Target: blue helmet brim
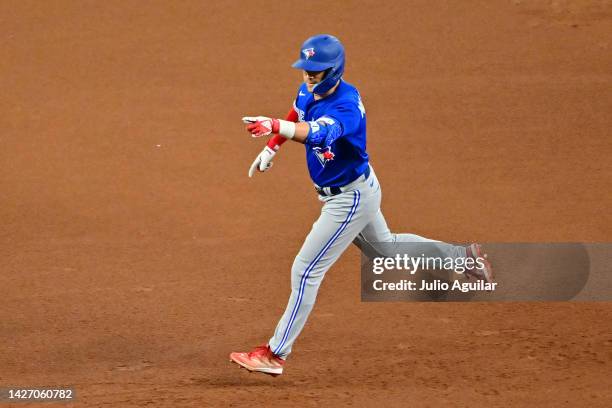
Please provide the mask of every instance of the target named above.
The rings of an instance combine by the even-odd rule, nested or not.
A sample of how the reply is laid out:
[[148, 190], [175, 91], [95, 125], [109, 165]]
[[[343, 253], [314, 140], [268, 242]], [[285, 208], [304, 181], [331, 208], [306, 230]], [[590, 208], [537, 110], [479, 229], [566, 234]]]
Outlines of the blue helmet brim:
[[326, 63], [318, 62], [310, 60], [304, 60], [300, 59], [295, 62], [292, 66], [294, 68], [301, 69], [307, 71], [312, 71], [316, 72], [323, 71], [333, 67], [335, 65], [332, 63]]

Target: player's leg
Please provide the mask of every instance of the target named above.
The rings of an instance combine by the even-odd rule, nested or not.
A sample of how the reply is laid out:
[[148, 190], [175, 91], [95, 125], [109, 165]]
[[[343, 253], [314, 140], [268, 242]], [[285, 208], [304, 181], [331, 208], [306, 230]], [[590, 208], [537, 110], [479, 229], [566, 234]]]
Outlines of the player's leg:
[[326, 272], [335, 262], [369, 221], [374, 213], [377, 204], [371, 195], [355, 190], [330, 199], [325, 204], [319, 218], [314, 224], [301, 249], [295, 259], [292, 268], [292, 291], [285, 311], [276, 328], [274, 335], [269, 341], [270, 348], [274, 354], [286, 358], [291, 351], [292, 345], [303, 328], [315, 302], [318, 290]]
[[[424, 255], [428, 257], [439, 257], [444, 258], [449, 257], [454, 259], [466, 257], [466, 248], [462, 246], [458, 246], [427, 238], [415, 234], [405, 233], [398, 234], [391, 232], [383, 215], [380, 206], [369, 223], [364, 228], [356, 238], [354, 242], [366, 256], [372, 258], [378, 256], [394, 257], [397, 254], [406, 254], [410, 256], [419, 256]], [[380, 186], [373, 170], [372, 172], [369, 181], [376, 188], [380, 191]]]
[[424, 255], [430, 257], [439, 257], [444, 258], [449, 257], [454, 259], [466, 257], [466, 247], [455, 245], [423, 237], [415, 234], [405, 233], [399, 234], [390, 232], [381, 210], [379, 210], [370, 223], [365, 226], [355, 239], [354, 242], [366, 256], [371, 257], [379, 256], [392, 257], [398, 254], [406, 254], [410, 256], [419, 256]]
[[494, 276], [491, 264], [487, 259], [487, 255], [479, 244], [473, 243], [467, 247], [455, 245], [422, 237], [414, 234], [397, 234], [390, 231], [380, 209], [372, 219], [356, 237], [353, 242], [367, 258], [384, 257], [392, 258], [398, 255], [403, 256], [432, 258], [437, 260], [435, 264], [439, 269], [446, 259], [462, 260], [466, 258], [478, 259], [482, 266], [476, 266], [465, 270], [465, 278], [473, 278], [493, 283]]

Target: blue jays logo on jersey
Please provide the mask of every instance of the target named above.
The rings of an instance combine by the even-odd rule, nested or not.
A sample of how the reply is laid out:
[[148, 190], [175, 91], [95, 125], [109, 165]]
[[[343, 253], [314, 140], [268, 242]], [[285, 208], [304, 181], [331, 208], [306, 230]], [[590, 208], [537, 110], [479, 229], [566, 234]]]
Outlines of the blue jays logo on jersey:
[[334, 160], [335, 155], [332, 150], [330, 146], [328, 146], [324, 148], [318, 147], [314, 147], [312, 148], [315, 153], [316, 156], [320, 163], [323, 167], [330, 161]]
[[307, 60], [311, 57], [315, 55], [315, 53], [314, 48], [309, 48], [302, 50], [302, 52]]

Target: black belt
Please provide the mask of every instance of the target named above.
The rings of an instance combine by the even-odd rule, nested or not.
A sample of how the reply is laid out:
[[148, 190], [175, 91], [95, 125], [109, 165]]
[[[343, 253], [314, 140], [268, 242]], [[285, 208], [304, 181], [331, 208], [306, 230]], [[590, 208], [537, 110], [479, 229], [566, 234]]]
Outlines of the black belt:
[[[324, 196], [334, 196], [344, 192], [343, 187], [330, 187], [326, 188], [322, 187], [316, 187], [315, 185], [315, 189], [319, 195]], [[365, 171], [362, 175], [364, 175], [366, 181], [369, 177], [370, 173], [370, 167], [368, 164]], [[329, 194], [323, 190], [328, 189], [329, 193]], [[361, 177], [360, 175], [358, 178]], [[349, 183], [350, 184], [353, 182]]]

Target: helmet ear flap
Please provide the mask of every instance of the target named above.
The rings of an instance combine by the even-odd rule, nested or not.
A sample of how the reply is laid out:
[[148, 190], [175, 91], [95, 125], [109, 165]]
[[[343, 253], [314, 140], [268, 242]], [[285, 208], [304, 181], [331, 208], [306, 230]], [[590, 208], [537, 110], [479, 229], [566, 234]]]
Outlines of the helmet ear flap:
[[325, 72], [322, 79], [323, 80], [327, 79], [327, 78], [333, 69], [333, 67], [331, 68], [329, 68], [324, 71]]

